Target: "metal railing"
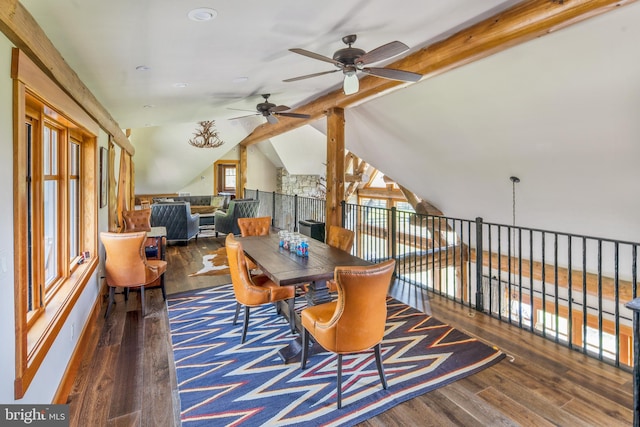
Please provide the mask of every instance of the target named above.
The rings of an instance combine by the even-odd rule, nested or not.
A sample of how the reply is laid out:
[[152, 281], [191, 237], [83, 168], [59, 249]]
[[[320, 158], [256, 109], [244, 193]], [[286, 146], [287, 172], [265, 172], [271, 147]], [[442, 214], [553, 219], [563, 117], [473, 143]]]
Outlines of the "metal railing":
[[[472, 220], [438, 216], [421, 215], [408, 211], [342, 203], [343, 226], [356, 232], [353, 253], [361, 258], [376, 262], [391, 258], [397, 259], [395, 278], [450, 299], [615, 366], [628, 370], [634, 365], [633, 342], [633, 312], [624, 305], [637, 296], [638, 243], [531, 228], [485, 222], [481, 217]], [[296, 230], [299, 220], [324, 221], [325, 205], [323, 200], [248, 190], [246, 196], [261, 199], [260, 215], [271, 215], [277, 228]]]

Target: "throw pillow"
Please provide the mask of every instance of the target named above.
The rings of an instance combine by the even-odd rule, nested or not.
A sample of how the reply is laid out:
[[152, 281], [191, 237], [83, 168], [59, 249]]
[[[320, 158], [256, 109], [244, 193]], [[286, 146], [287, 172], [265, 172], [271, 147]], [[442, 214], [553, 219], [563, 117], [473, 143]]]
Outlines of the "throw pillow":
[[220, 209], [223, 207], [225, 198], [224, 196], [212, 196], [211, 199], [211, 206], [215, 208], [216, 209]]

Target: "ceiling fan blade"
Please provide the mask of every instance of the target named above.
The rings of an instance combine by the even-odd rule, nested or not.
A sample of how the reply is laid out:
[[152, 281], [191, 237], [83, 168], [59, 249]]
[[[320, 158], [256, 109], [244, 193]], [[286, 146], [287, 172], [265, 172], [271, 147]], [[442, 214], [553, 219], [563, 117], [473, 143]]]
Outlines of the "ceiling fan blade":
[[275, 124], [278, 123], [278, 120], [274, 115], [270, 114], [266, 116], [267, 122], [271, 124]]
[[280, 106], [276, 106], [269, 109], [269, 111], [273, 113], [276, 112], [280, 112], [288, 110], [290, 110], [290, 107], [283, 105], [278, 105]]
[[298, 48], [291, 48], [293, 49], [288, 49], [292, 52], [315, 59], [331, 63], [339, 67], [341, 67], [344, 65], [342, 63], [326, 56], [318, 54], [313, 52]]
[[343, 86], [343, 91], [345, 95], [349, 95], [357, 93], [359, 89], [359, 80], [355, 72], [345, 75]]
[[418, 82], [422, 77], [422, 75], [417, 73], [401, 70], [386, 68], [371, 67], [373, 68], [363, 68], [361, 71], [368, 73], [375, 76], [393, 80], [412, 82]]
[[333, 73], [337, 71], [341, 71], [338, 69], [334, 70], [322, 72], [321, 72], [305, 75], [284, 80], [282, 81], [285, 82], [291, 82], [300, 80], [310, 78], [327, 74]]
[[307, 114], [295, 113], [281, 112], [279, 113], [274, 113], [279, 116], [280, 116], [296, 118], [301, 118], [306, 119], [311, 118], [311, 116]]
[[409, 47], [403, 43], [398, 41], [393, 41], [370, 51], [366, 53], [358, 58], [357, 62], [364, 64], [372, 63], [384, 60], [392, 57], [409, 50]]
[[236, 108], [227, 107], [227, 109], [235, 111], [241, 111], [250, 112], [254, 112], [255, 114], [255, 110], [238, 109]]
[[261, 114], [251, 114], [243, 116], [242, 116], [230, 118], [227, 120], [234, 120], [248, 117], [260, 115]]

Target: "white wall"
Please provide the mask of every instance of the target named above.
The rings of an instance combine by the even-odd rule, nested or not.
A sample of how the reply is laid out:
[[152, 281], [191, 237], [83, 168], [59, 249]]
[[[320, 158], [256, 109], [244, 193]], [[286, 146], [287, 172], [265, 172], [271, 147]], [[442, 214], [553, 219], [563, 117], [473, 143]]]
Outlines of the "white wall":
[[255, 146], [249, 146], [247, 150], [247, 177], [246, 188], [248, 189], [272, 192], [276, 190], [277, 174], [277, 170], [274, 164]]
[[12, 208], [13, 192], [13, 169], [12, 96], [12, 81], [9, 74], [11, 59], [11, 52], [12, 44], [0, 33], [0, 70], [5, 70], [0, 75], [0, 91], [3, 95], [0, 99], [0, 197], [5, 203], [0, 204], [0, 215], [3, 219], [0, 223], [0, 233], [3, 237], [0, 241], [0, 285], [3, 291], [3, 296], [0, 300], [0, 340], [3, 344], [0, 353], [0, 402], [9, 403], [13, 401], [13, 385], [15, 377], [15, 339], [14, 296], [13, 285], [14, 281], [13, 262], [13, 212]]

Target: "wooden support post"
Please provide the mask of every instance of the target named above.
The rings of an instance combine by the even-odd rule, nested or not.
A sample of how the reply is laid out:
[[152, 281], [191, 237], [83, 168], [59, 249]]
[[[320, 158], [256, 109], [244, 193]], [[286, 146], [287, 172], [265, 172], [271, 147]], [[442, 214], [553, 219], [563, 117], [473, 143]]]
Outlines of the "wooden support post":
[[325, 230], [328, 230], [330, 225], [341, 225], [341, 202], [344, 198], [344, 176], [345, 152], [344, 129], [345, 125], [344, 110], [340, 108], [332, 108], [327, 113], [327, 154], [326, 177], [326, 203]]
[[236, 190], [238, 197], [241, 198], [245, 197], [244, 193], [246, 188], [247, 176], [247, 147], [240, 145], [239, 158], [239, 165], [237, 189]]

